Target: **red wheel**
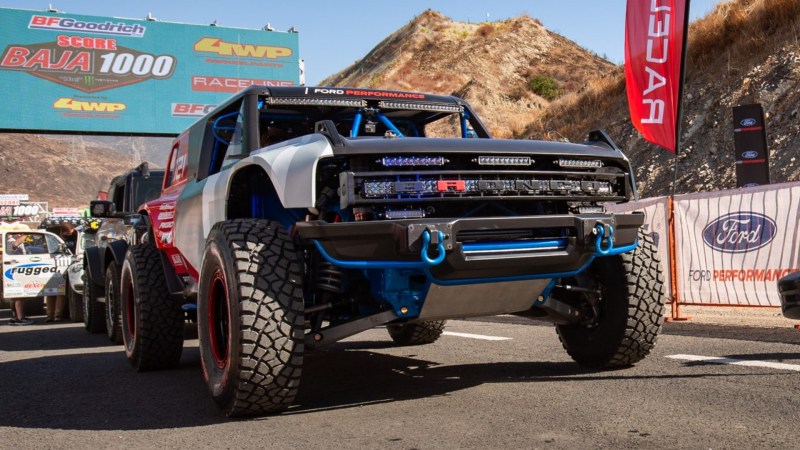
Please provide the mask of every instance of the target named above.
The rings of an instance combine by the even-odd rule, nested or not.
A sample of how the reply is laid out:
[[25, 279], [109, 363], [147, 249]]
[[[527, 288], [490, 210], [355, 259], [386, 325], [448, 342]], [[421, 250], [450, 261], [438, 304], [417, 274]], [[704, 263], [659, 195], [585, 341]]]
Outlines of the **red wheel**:
[[120, 305], [123, 342], [125, 346], [126, 355], [131, 365], [139, 371], [156, 370], [175, 367], [179, 364], [183, 346], [183, 335], [185, 320], [183, 312], [169, 294], [159, 252], [153, 244], [143, 244], [129, 247], [122, 269], [120, 284]]
[[214, 401], [224, 416], [239, 416], [261, 414], [286, 409], [294, 399], [298, 390], [303, 358], [304, 337], [303, 320], [303, 304], [300, 267], [292, 241], [281, 226], [267, 220], [241, 219], [216, 224], [208, 237], [202, 263], [198, 288], [198, 337], [204, 377]]

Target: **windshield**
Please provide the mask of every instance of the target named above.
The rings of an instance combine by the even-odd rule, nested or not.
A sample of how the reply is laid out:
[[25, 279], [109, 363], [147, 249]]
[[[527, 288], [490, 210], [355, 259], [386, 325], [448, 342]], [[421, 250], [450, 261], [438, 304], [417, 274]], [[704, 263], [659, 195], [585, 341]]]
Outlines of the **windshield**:
[[149, 177], [135, 177], [132, 181], [133, 199], [132, 206], [137, 208], [148, 201], [158, 198], [161, 191], [162, 181], [162, 177], [152, 173]]

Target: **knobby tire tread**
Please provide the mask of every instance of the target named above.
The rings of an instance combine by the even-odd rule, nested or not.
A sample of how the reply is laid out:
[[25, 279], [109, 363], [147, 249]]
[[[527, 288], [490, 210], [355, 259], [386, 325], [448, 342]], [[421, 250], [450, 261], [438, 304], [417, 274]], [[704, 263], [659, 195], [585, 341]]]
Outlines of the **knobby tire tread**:
[[151, 242], [129, 247], [128, 255], [131, 273], [131, 280], [135, 285], [135, 296], [134, 301], [138, 303], [138, 314], [135, 333], [135, 348], [129, 358], [131, 365], [139, 371], [148, 371], [168, 369], [178, 367], [183, 347], [185, 318], [182, 310], [170, 296], [158, 249]]
[[625, 279], [623, 293], [627, 302], [627, 316], [624, 327], [619, 336], [598, 336], [599, 339], [619, 340], [612, 352], [605, 354], [597, 354], [587, 358], [581, 351], [570, 344], [563, 331], [569, 327], [557, 327], [558, 336], [565, 350], [580, 364], [590, 368], [611, 369], [631, 366], [645, 358], [653, 348], [664, 321], [664, 309], [665, 305], [664, 282], [656, 246], [649, 234], [640, 232], [639, 237], [639, 244], [634, 251], [619, 256]]

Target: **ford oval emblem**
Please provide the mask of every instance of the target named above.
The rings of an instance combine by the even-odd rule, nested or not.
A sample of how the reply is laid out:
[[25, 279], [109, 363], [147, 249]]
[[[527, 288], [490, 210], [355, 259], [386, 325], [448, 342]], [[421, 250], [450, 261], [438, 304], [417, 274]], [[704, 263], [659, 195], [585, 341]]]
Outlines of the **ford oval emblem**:
[[760, 186], [760, 184], [756, 183], [749, 183], [742, 186], [744, 188], [748, 188]]
[[737, 212], [724, 215], [711, 222], [704, 228], [702, 236], [705, 243], [708, 247], [726, 253], [743, 253], [759, 249], [770, 243], [776, 236], [777, 228], [774, 220], [762, 214], [751, 212]]
[[756, 125], [757, 122], [756, 119], [752, 118], [746, 118], [741, 121], [740, 124], [745, 127], [750, 127]]
[[742, 157], [745, 159], [753, 159], [759, 156], [758, 152], [753, 150], [749, 151], [746, 151], [742, 153]]

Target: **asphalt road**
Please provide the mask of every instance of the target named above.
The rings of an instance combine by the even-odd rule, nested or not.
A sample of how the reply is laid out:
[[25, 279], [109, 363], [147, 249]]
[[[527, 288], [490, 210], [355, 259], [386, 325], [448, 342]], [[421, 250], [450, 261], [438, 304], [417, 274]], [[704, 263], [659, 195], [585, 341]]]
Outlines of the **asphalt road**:
[[[314, 449], [335, 448], [397, 449], [640, 448], [797, 448], [800, 435], [800, 331], [790, 328], [766, 328], [685, 323], [667, 324], [652, 355], [632, 368], [607, 372], [582, 371], [564, 352], [551, 326], [514, 317], [448, 322], [447, 334], [434, 344], [417, 347], [394, 347], [384, 329], [374, 329], [306, 357], [300, 394], [294, 407], [284, 414], [245, 420], [230, 420], [219, 417], [202, 381], [196, 340], [188, 339], [179, 370], [136, 374], [129, 366], [120, 346], [112, 346], [104, 335], [88, 335], [80, 324], [37, 324], [26, 327], [8, 326], [8, 310], [0, 313], [0, 448], [210, 448]], [[697, 361], [698, 357], [722, 357], [727, 359]]]

